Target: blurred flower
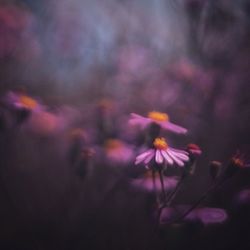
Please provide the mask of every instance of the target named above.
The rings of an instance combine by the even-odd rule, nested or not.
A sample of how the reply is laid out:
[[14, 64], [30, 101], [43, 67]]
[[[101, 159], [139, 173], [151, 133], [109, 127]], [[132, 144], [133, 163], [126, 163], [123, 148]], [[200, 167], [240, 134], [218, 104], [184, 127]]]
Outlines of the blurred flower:
[[237, 202], [239, 202], [241, 204], [250, 204], [250, 189], [244, 189], [240, 191], [237, 196]]
[[72, 108], [65, 106], [60, 107], [56, 112], [49, 112], [47, 106], [43, 105], [36, 99], [29, 96], [23, 91], [19, 91], [13, 92], [11, 91], [5, 96], [4, 101], [5, 105], [9, 107], [12, 111], [19, 111], [16, 113], [28, 113], [25, 117], [25, 128], [34, 133], [38, 135], [45, 136], [55, 134], [61, 132], [70, 126], [77, 119], [79, 114]]
[[121, 141], [122, 140], [114, 139], [107, 139], [104, 146], [105, 148], [105, 152], [107, 157], [110, 162], [115, 163], [127, 163], [131, 161], [134, 155], [133, 149], [129, 146]]
[[206, 224], [220, 223], [224, 222], [227, 218], [228, 217], [226, 212], [224, 209], [214, 208], [204, 207], [206, 208], [198, 208], [193, 211], [193, 214], [194, 212], [196, 218], [200, 220], [203, 224], [208, 225]]
[[134, 113], [131, 113], [131, 117], [129, 121], [129, 124], [134, 125], [138, 125], [144, 129], [144, 128], [153, 123], [155, 123], [159, 125], [162, 129], [168, 130], [178, 134], [183, 134], [187, 133], [187, 129], [184, 128], [169, 121], [169, 117], [166, 113], [162, 113], [154, 111], [150, 112], [149, 112], [147, 117], [144, 117]]
[[[202, 222], [202, 224], [206, 225], [210, 224], [221, 223], [225, 222], [227, 220], [228, 216], [225, 210], [224, 209], [216, 208], [204, 207], [202, 208], [196, 208], [191, 211], [182, 219], [185, 221], [198, 221]], [[160, 220], [162, 224], [167, 223], [181, 217], [190, 207], [191, 206], [185, 205], [180, 205], [180, 206], [164, 208]]]
[[249, 166], [249, 165], [246, 161], [245, 156], [240, 152], [236, 152], [230, 160], [230, 161], [225, 171], [225, 177], [231, 177], [237, 172], [241, 169], [245, 169], [244, 168]]
[[163, 138], [156, 138], [153, 143], [154, 149], [149, 149], [145, 152], [137, 156], [136, 159], [135, 163], [136, 165], [143, 162], [146, 166], [146, 168], [148, 164], [154, 157], [156, 163], [159, 164], [172, 165], [175, 163], [179, 166], [183, 167], [185, 161], [186, 163], [189, 159], [188, 154], [186, 151], [174, 149], [174, 148], [169, 147], [165, 139]]
[[29, 10], [23, 7], [12, 4], [6, 4], [8, 5], [1, 4], [0, 7], [0, 59], [7, 57], [13, 57], [20, 60], [31, 59], [35, 56], [39, 55], [40, 51], [40, 45], [37, 39], [35, 32], [36, 19]]
[[39, 104], [39, 102], [33, 98], [23, 93], [14, 92], [10, 91], [6, 96], [5, 99], [6, 103], [11, 106], [17, 109], [25, 109], [31, 111], [41, 110], [41, 104]]
[[191, 143], [187, 145], [187, 151], [191, 153], [193, 155], [198, 155], [202, 154], [202, 151], [198, 145]]
[[[160, 178], [160, 176], [158, 172], [155, 172], [153, 176], [153, 174], [151, 170], [149, 170], [140, 178], [134, 179], [132, 180], [132, 184], [133, 186], [150, 192], [157, 191], [161, 191], [162, 189]], [[175, 176], [163, 176], [164, 188], [167, 191], [173, 190], [176, 186], [179, 180], [179, 177]]]
[[236, 153], [231, 159], [231, 164], [238, 168], [244, 168], [245, 164], [245, 162], [243, 157], [244, 156], [239, 153]]

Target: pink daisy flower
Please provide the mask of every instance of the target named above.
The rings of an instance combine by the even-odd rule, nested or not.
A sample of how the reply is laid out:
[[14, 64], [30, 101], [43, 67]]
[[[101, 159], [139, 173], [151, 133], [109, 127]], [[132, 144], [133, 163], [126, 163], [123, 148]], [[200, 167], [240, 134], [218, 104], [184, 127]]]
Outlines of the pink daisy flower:
[[157, 164], [161, 164], [170, 165], [176, 164], [182, 168], [189, 159], [188, 154], [186, 151], [176, 149], [169, 147], [165, 139], [163, 138], [156, 138], [153, 143], [154, 147], [155, 148], [149, 149], [145, 152], [137, 156], [136, 159], [135, 164], [144, 163], [147, 168], [148, 165], [153, 158]]
[[131, 113], [131, 117], [129, 121], [129, 124], [132, 125], [137, 125], [143, 128], [145, 128], [149, 125], [153, 123], [155, 123], [159, 125], [162, 129], [168, 130], [175, 133], [179, 134], [183, 134], [187, 133], [187, 129], [178, 125], [175, 124], [169, 121], [169, 117], [166, 113], [162, 113], [154, 111], [148, 113], [147, 117], [142, 116], [134, 113]]

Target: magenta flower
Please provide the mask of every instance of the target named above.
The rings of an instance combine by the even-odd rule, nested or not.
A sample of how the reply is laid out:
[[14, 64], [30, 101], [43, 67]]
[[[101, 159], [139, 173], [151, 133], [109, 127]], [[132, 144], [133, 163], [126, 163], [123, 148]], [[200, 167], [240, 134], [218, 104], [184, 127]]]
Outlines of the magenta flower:
[[154, 158], [156, 163], [159, 164], [171, 165], [176, 164], [182, 168], [189, 159], [188, 154], [186, 151], [174, 149], [174, 148], [169, 147], [165, 139], [163, 138], [156, 138], [153, 143], [154, 147], [155, 148], [149, 149], [145, 152], [137, 156], [136, 159], [135, 164], [144, 163], [146, 168], [153, 158]]
[[187, 129], [178, 125], [175, 124], [169, 121], [169, 117], [166, 113], [162, 113], [153, 111], [154, 112], [149, 112], [147, 117], [143, 117], [143, 116], [133, 113], [131, 113], [131, 117], [129, 121], [129, 124], [132, 125], [137, 125], [144, 129], [145, 128], [149, 125], [153, 123], [155, 123], [159, 125], [162, 129], [168, 130], [175, 133], [179, 134], [183, 134], [187, 133]]

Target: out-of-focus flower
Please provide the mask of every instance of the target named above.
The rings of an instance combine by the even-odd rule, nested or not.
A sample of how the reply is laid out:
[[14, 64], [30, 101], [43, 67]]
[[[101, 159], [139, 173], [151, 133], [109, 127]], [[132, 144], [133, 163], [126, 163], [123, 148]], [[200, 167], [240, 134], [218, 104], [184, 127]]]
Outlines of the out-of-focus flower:
[[12, 4], [0, 4], [0, 38], [1, 36], [0, 45], [0, 59], [6, 57], [13, 57], [17, 59], [23, 60], [30, 59], [39, 55], [41, 51], [40, 46], [35, 33], [34, 30], [36, 23], [36, 19], [29, 10], [23, 7]]
[[18, 113], [25, 113], [29, 114], [25, 116], [25, 123], [23, 127], [33, 133], [38, 135], [45, 136], [55, 134], [61, 132], [67, 128], [73, 123], [73, 121], [77, 119], [78, 113], [72, 108], [66, 107], [62, 107], [56, 112], [49, 112], [47, 106], [44, 105], [36, 99], [29, 96], [23, 91], [15, 92], [10, 91], [4, 98], [4, 103], [9, 109], [14, 111], [18, 111]]
[[38, 101], [31, 97], [23, 93], [13, 92], [11, 91], [6, 95], [5, 100], [7, 104], [17, 109], [25, 109], [31, 111], [41, 110], [42, 108], [42, 106]]
[[168, 130], [178, 134], [183, 134], [187, 133], [187, 129], [173, 123], [169, 121], [169, 116], [165, 113], [158, 112], [154, 111], [148, 113], [147, 117], [142, 116], [134, 113], [131, 113], [131, 117], [129, 121], [129, 124], [132, 125], [137, 125], [143, 128], [143, 129], [150, 125], [150, 124], [155, 123], [159, 125], [162, 129]]
[[241, 169], [245, 169], [244, 168], [249, 166], [249, 165], [246, 161], [245, 157], [244, 156], [241, 152], [236, 152], [230, 160], [230, 161], [225, 171], [225, 177], [230, 177], [232, 176]]
[[198, 208], [193, 211], [193, 212], [195, 215], [195, 217], [199, 219], [203, 224], [208, 225], [206, 224], [220, 223], [224, 222], [228, 217], [226, 212], [224, 209], [214, 208], [204, 207], [206, 208]]
[[165, 139], [163, 138], [156, 138], [153, 143], [154, 148], [150, 149], [149, 149], [145, 152], [137, 156], [136, 159], [135, 163], [136, 165], [143, 162], [146, 166], [147, 167], [150, 161], [154, 158], [155, 162], [158, 164], [163, 164], [167, 166], [170, 165], [176, 164], [182, 168], [189, 159], [188, 154], [186, 151], [176, 149], [169, 147]]
[[236, 198], [238, 203], [243, 204], [250, 205], [250, 189], [248, 188], [249, 189], [244, 189], [239, 192]]
[[[151, 192], [157, 191], [161, 191], [162, 189], [160, 178], [160, 176], [158, 172], [155, 172], [153, 176], [153, 174], [151, 170], [148, 170], [141, 178], [133, 179], [132, 181], [132, 185], [137, 188], [145, 190]], [[174, 189], [178, 183], [179, 179], [179, 177], [175, 176], [163, 176], [163, 180], [164, 186], [165, 191], [170, 191]]]
[[107, 113], [112, 112], [114, 112], [115, 108], [115, 104], [113, 100], [107, 99], [101, 99], [97, 104], [97, 106], [101, 112]]
[[133, 159], [134, 155], [133, 149], [129, 146], [121, 141], [117, 139], [108, 139], [105, 143], [104, 148], [105, 146], [105, 152], [107, 157], [110, 162], [117, 163], [127, 163], [131, 161]]
[[231, 158], [231, 162], [235, 167], [240, 168], [244, 168], [245, 164], [243, 156], [237, 153], [238, 154], [236, 154]]
[[85, 137], [86, 139], [86, 134], [84, 130], [80, 128], [76, 128], [72, 129], [69, 133], [69, 137], [74, 140], [79, 140], [77, 139], [86, 140]]
[[187, 145], [187, 151], [191, 153], [193, 155], [201, 155], [202, 153], [202, 151], [198, 145], [191, 143]]
[[[225, 210], [224, 209], [216, 208], [204, 207], [202, 208], [196, 208], [191, 211], [183, 218], [183, 221], [198, 221], [202, 222], [202, 224], [206, 225], [225, 222], [227, 220], [228, 216]], [[191, 206], [182, 205], [178, 206], [174, 207], [176, 208], [170, 207], [164, 208], [161, 217], [160, 222], [163, 224], [167, 223], [181, 217], [190, 207]]]

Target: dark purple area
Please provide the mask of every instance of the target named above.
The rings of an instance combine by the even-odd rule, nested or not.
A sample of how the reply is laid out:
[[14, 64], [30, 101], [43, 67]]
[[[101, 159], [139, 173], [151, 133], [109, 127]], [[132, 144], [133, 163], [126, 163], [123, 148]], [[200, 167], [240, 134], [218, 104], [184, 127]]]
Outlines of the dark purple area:
[[[68, 249], [72, 250], [85, 249], [147, 250], [168, 249], [250, 249], [250, 200], [249, 196], [250, 182], [250, 86], [249, 5], [248, 1], [198, 0], [144, 0], [132, 1], [106, 0], [74, 0], [12, 1], [0, 0], [0, 202], [0, 249], [19, 250]], [[193, 210], [192, 219], [155, 229], [154, 207], [155, 203], [154, 194], [131, 186], [131, 179], [140, 176], [145, 169], [140, 166], [134, 166], [135, 157], [143, 152], [142, 143], [150, 139], [143, 133], [128, 126], [129, 113], [133, 112], [144, 115], [153, 110], [167, 113], [172, 121], [188, 129], [187, 135], [183, 136], [163, 132], [170, 144], [183, 150], [189, 143], [199, 144], [203, 154], [198, 158], [194, 176], [187, 179], [174, 200], [176, 206], [194, 203], [213, 182], [209, 167], [210, 161], [219, 161], [226, 165], [237, 151], [243, 156], [246, 167], [238, 172], [223, 185], [212, 191], [201, 204], [206, 207], [220, 208], [227, 211], [228, 219], [222, 223], [204, 225], [201, 218], [206, 213], [202, 210]], [[11, 92], [31, 96], [38, 104], [38, 110], [23, 109], [9, 103], [6, 97]], [[178, 174], [182, 170], [169, 168], [169, 173]], [[83, 132], [76, 132], [80, 127]]]

